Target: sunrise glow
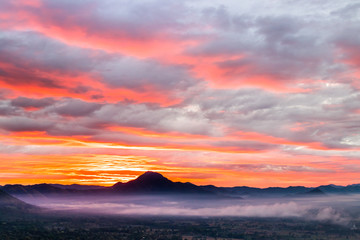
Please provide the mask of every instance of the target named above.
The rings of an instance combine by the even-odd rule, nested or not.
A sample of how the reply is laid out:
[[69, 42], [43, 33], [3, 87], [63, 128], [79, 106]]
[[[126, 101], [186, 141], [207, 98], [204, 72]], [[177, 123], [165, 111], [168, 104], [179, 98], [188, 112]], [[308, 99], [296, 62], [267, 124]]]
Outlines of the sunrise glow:
[[313, 2], [269, 1], [158, 1], [93, 1], [7, 0], [0, 3], [0, 185], [45, 183], [114, 185], [118, 181], [126, 182], [147, 171], [158, 171], [174, 181], [189, 182], [200, 185], [269, 187], [274, 186], [316, 186], [330, 183], [344, 185], [360, 182], [360, 39], [358, 34], [359, 16], [349, 8], [346, 1], [333, 2], [320, 7]]

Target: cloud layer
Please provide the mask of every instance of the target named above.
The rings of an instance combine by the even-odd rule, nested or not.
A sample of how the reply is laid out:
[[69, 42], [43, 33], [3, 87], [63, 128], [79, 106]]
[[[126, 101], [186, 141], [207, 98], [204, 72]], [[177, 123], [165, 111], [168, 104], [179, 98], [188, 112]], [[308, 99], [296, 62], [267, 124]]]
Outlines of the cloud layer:
[[[156, 0], [138, 2], [128, 1], [81, 1], [9, 0], [0, 2], [0, 153], [3, 159], [14, 164], [1, 163], [0, 168], [5, 177], [0, 176], [0, 183], [53, 181], [67, 183], [80, 181], [109, 185], [120, 179], [129, 179], [146, 170], [157, 170], [176, 180], [207, 184], [264, 186], [313, 185], [330, 183], [345, 184], [359, 182], [360, 120], [359, 50], [360, 40], [357, 34], [360, 24], [358, 13], [360, 5], [349, 1], [315, 1], [304, 4], [286, 0], [266, 3], [262, 1], [170, 1], [166, 3]], [[106, 158], [112, 158], [114, 162], [127, 167], [124, 177], [107, 165]], [[131, 168], [126, 160], [118, 162], [115, 157], [138, 159], [136, 167]], [[63, 158], [70, 159], [60, 168], [56, 162]], [[103, 174], [98, 178], [96, 171]], [[8, 178], [15, 175], [23, 177]]]

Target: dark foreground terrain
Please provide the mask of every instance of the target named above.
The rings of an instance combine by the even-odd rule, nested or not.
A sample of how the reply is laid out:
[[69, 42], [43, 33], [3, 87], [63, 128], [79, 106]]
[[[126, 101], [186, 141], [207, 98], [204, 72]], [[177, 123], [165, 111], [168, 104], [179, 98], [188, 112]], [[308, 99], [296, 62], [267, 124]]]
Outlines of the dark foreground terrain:
[[[325, 240], [360, 240], [360, 232], [357, 228], [360, 224], [360, 196], [357, 192], [358, 185], [345, 187], [327, 186], [311, 189], [300, 187], [258, 189], [242, 187], [228, 189], [211, 186], [197, 186], [190, 183], [179, 183], [170, 181], [158, 173], [148, 172], [127, 183], [119, 183], [110, 188], [74, 185], [69, 186], [42, 184], [29, 186], [15, 185], [7, 185], [0, 189], [0, 240], [34, 239], [39, 240], [45, 239], [52, 240], [60, 239], [73, 240], [80, 239], [89, 240], [93, 239], [97, 240], [118, 239], [123, 240], [160, 239], [169, 240], [173, 239], [188, 240], [227, 240], [241, 239], [245, 240], [270, 239], [298, 240], [302, 239]], [[138, 213], [147, 214], [146, 216], [134, 215]], [[335, 194], [334, 189], [338, 191], [343, 191]]]
[[360, 230], [356, 229], [355, 225], [351, 226], [342, 226], [325, 222], [311, 221], [306, 221], [298, 219], [256, 218], [214, 217], [210, 218], [190, 217], [176, 217], [108, 216], [91, 215], [60, 212], [54, 213], [20, 214], [0, 214], [0, 239], [91, 239], [129, 239], [133, 240], [142, 239], [185, 239], [189, 240], [202, 239], [284, 239], [288, 240], [293, 239], [322, 239], [326, 240], [335, 239], [360, 239]]

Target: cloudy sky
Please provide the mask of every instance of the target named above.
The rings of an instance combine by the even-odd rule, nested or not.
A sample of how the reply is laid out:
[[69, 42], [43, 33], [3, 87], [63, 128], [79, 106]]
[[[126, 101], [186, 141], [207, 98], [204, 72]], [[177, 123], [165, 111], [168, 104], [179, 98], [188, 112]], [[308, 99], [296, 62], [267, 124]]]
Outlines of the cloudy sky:
[[198, 184], [212, 184], [220, 186], [246, 185], [259, 187], [300, 185], [311, 186], [331, 183], [345, 185], [360, 182], [360, 34], [360, 1], [316, 0], [312, 1], [276, 0], [265, 1], [255, 0], [142, 0], [138, 1], [126, 0], [5, 0], [0, 3], [0, 183], [73, 183], [111, 185], [119, 181], [127, 181], [148, 170], [157, 171], [175, 181], [188, 181]]

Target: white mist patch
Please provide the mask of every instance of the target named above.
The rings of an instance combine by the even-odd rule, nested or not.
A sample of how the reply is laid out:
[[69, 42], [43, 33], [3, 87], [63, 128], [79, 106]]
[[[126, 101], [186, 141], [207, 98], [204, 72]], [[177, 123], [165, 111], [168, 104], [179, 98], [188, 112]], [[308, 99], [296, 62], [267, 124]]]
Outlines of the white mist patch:
[[350, 218], [348, 213], [353, 211], [355, 208], [360, 212], [359, 202], [360, 196], [354, 196], [336, 199], [332, 197], [306, 198], [292, 199], [254, 199], [244, 200], [240, 199], [232, 200], [211, 200], [184, 198], [182, 199], [177, 196], [168, 196], [164, 197], [158, 196], [132, 196], [126, 197], [122, 196], [116, 197], [96, 197], [92, 198], [78, 197], [47, 198], [35, 199], [37, 198], [22, 199], [32, 204], [51, 209], [58, 210], [68, 210], [100, 214], [137, 215], [176, 216], [189, 216], [212, 217], [230, 216], [233, 217], [255, 217], [266, 218], [270, 217], [279, 218], [300, 218], [310, 220], [323, 221], [327, 221], [338, 224], [345, 225], [349, 223], [354, 217]]
[[315, 220], [319, 220], [323, 221], [326, 220], [330, 220], [335, 223], [342, 224], [347, 224], [349, 221], [349, 219], [343, 216], [342, 215], [342, 214], [331, 207], [328, 207], [324, 208], [319, 210], [319, 211], [314, 217]]

